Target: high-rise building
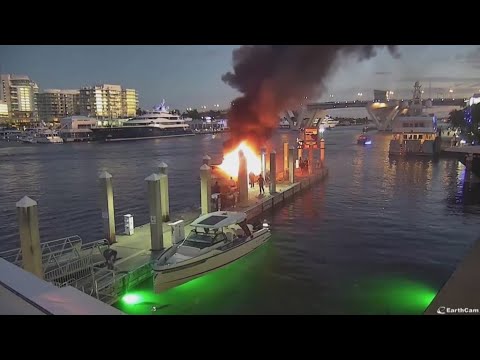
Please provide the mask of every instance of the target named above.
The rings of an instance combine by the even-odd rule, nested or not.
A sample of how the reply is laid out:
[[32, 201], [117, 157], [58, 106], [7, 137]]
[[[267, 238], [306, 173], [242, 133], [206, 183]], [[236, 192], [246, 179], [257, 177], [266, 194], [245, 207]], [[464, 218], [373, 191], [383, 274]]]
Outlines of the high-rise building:
[[128, 117], [132, 117], [136, 116], [136, 111], [138, 107], [139, 102], [138, 101], [138, 97], [137, 93], [135, 89], [123, 89], [122, 92], [122, 102], [123, 110], [122, 108], [123, 116]]
[[132, 116], [135, 116], [136, 109], [138, 104], [138, 99], [136, 91], [133, 89], [122, 89], [120, 85], [115, 85], [103, 84], [98, 86], [85, 87], [80, 90], [79, 104], [80, 108], [80, 115], [94, 117], [101, 119], [113, 119]]
[[12, 119], [21, 122], [30, 122], [38, 120], [38, 114], [36, 101], [36, 97], [38, 93], [38, 85], [27, 76], [22, 76], [6, 74], [2, 74], [0, 77], [0, 100], [7, 104], [9, 115]]
[[49, 89], [41, 92], [37, 95], [37, 102], [39, 118], [40, 122], [59, 122], [61, 118], [62, 118], [74, 115], [79, 115], [80, 111], [79, 105], [80, 91], [78, 90], [69, 90]]
[[0, 101], [0, 120], [7, 119], [9, 115], [8, 108], [8, 106], [6, 102], [2, 101]]

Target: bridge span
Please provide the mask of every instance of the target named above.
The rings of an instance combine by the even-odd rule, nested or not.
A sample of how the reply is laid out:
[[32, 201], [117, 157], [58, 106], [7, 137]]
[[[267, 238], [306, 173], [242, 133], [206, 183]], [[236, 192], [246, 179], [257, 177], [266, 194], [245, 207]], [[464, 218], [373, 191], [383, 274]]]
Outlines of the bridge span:
[[[305, 105], [294, 116], [289, 118], [295, 122], [297, 128], [313, 126], [315, 119], [320, 119], [326, 117], [327, 110], [349, 108], [365, 108], [379, 130], [390, 130], [390, 126], [393, 120], [401, 110], [407, 108], [410, 104], [411, 100], [400, 100], [386, 99], [383, 101], [364, 101], [360, 100], [346, 101], [337, 101], [309, 103]], [[434, 106], [464, 106], [466, 99], [462, 98], [451, 99], [445, 98], [437, 98], [435, 99], [427, 99], [422, 101], [424, 107], [428, 108]]]

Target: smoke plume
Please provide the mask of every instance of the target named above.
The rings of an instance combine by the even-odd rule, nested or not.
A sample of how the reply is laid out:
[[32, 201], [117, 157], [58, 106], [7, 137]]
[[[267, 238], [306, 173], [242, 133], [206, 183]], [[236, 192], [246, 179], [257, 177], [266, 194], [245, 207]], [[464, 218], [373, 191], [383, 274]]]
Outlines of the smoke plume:
[[233, 148], [240, 142], [247, 139], [256, 143], [257, 147], [263, 144], [278, 126], [279, 120], [279, 113], [288, 109], [298, 107], [305, 98], [314, 95], [321, 96], [325, 87], [324, 83], [328, 76], [333, 73], [339, 64], [339, 60], [349, 57], [356, 57], [359, 62], [376, 56], [377, 48], [387, 47], [394, 58], [399, 56], [395, 45], [317, 45], [313, 46], [287, 45], [263, 45], [261, 46], [243, 46], [233, 51], [233, 72], [228, 72], [222, 76], [222, 80], [234, 88], [240, 91], [243, 95], [233, 101], [228, 118], [231, 131], [231, 138], [226, 147]]

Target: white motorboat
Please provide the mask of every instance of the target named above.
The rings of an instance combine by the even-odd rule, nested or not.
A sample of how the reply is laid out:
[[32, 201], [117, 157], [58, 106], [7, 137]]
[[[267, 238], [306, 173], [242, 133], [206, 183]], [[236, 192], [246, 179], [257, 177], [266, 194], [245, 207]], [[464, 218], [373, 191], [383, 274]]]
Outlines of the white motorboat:
[[63, 139], [59, 136], [57, 131], [48, 129], [47, 129], [40, 131], [37, 135], [36, 142], [39, 143], [58, 144], [63, 143]]
[[218, 269], [245, 256], [266, 242], [272, 236], [268, 224], [264, 223], [260, 229], [255, 230], [253, 226], [246, 222], [247, 217], [245, 213], [237, 212], [218, 211], [201, 216], [189, 225], [193, 228], [187, 237], [164, 251], [153, 265], [155, 292], [160, 292], [179, 285]]
[[[320, 121], [320, 126], [327, 129], [332, 129], [339, 124], [339, 122], [338, 120], [334, 120], [331, 116], [327, 115], [326, 114], [325, 118]], [[316, 123], [315, 125], [317, 125]]]

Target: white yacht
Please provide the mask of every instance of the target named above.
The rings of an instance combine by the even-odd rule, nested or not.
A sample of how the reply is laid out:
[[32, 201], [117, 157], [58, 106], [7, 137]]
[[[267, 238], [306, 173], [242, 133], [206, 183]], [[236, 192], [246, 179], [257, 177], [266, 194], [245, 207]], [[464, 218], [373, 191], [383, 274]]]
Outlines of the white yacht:
[[320, 127], [322, 127], [326, 129], [330, 129], [336, 127], [339, 123], [339, 121], [335, 120], [331, 117], [328, 115], [326, 115], [325, 118], [320, 121]]
[[165, 105], [165, 101], [149, 112], [126, 121], [121, 126], [103, 127], [91, 127], [95, 140], [112, 141], [132, 140], [145, 139], [150, 139], [166, 137], [193, 136], [194, 134], [187, 123], [178, 115], [170, 113]]
[[392, 131], [392, 137], [390, 141], [389, 151], [389, 155], [398, 155], [402, 156], [415, 155], [421, 155], [432, 156], [438, 154], [441, 149], [441, 139], [437, 125], [437, 120], [435, 114], [427, 114], [423, 113], [423, 108], [421, 94], [421, 86], [418, 81], [414, 84], [413, 98], [412, 103], [409, 107], [402, 110], [401, 114], [393, 120]]
[[289, 130], [291, 127], [291, 125], [289, 121], [287, 120], [289, 119], [283, 118], [279, 123], [279, 129]]
[[19, 141], [26, 143], [55, 143], [53, 144], [63, 143], [63, 139], [59, 135], [57, 131], [46, 127], [42, 124], [44, 126], [32, 128], [27, 128], [19, 138]]
[[269, 240], [271, 234], [268, 224], [264, 223], [261, 229], [255, 230], [252, 225], [246, 222], [247, 214], [240, 212], [218, 211], [201, 216], [189, 225], [193, 228], [188, 236], [163, 252], [153, 265], [155, 292], [160, 292], [187, 282], [193, 279], [220, 268], [248, 254]]
[[36, 142], [39, 143], [43, 143], [58, 144], [63, 143], [63, 139], [61, 138], [56, 130], [45, 129], [40, 131], [39, 131], [36, 136]]

